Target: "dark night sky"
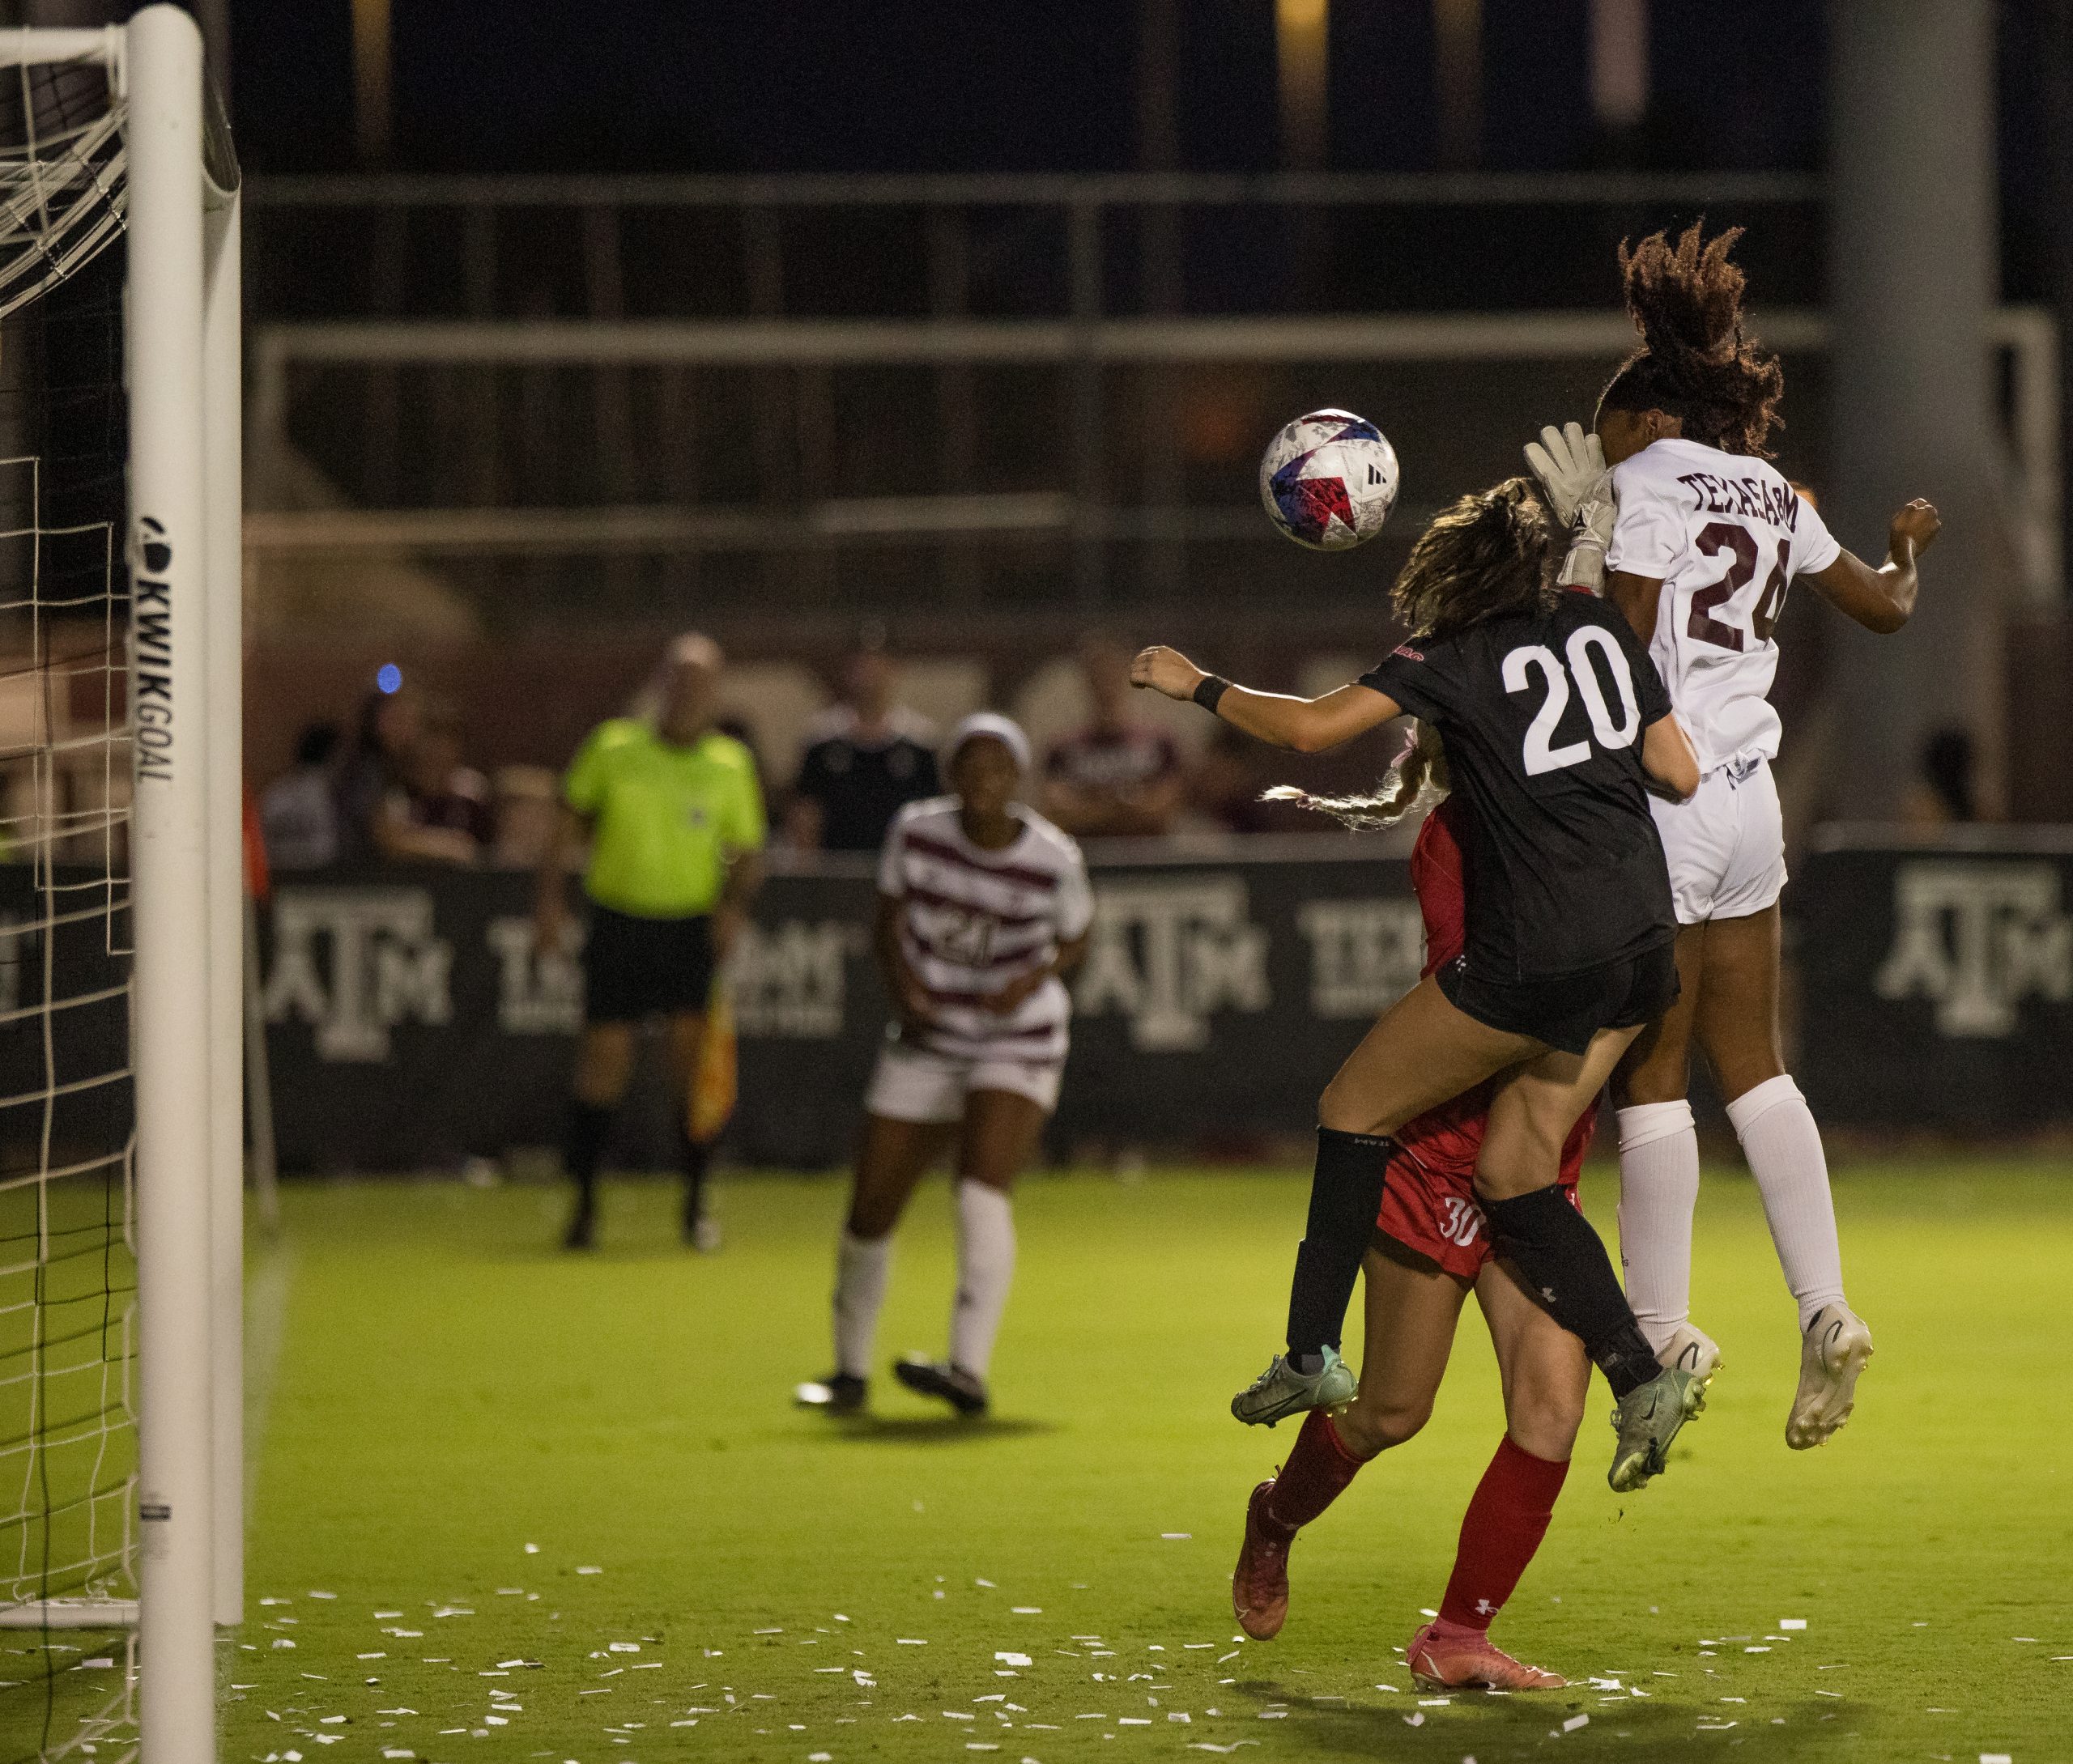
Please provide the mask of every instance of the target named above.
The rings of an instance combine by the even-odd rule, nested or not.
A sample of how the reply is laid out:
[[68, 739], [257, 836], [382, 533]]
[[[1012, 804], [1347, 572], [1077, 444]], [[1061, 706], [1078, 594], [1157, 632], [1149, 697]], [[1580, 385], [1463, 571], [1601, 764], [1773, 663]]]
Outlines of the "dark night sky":
[[[543, 0], [395, 0], [398, 164], [419, 169], [1114, 170], [1134, 163], [1134, 9], [1125, 0], [1054, 0], [1026, 9], [916, 0], [864, 6], [787, 0], [723, 6], [698, 0], [616, 0], [600, 7]], [[1740, 167], [1810, 167], [1819, 155], [1821, 8], [1807, 0], [1738, 0], [1728, 31], [1717, 7], [1658, 4], [1653, 51], [1658, 115], [1640, 153], [1647, 163]], [[347, 0], [235, 7], [236, 105], [245, 156], [256, 171], [343, 168], [352, 163]], [[1585, 90], [1586, 0], [1535, 0], [1485, 8], [1485, 163], [1505, 168], [1578, 165], [1597, 155]], [[1333, 162], [1340, 168], [1418, 169], [1432, 164], [1432, 40], [1428, 0], [1337, 0], [1332, 9]], [[1196, 168], [1266, 169], [1275, 162], [1271, 0], [1194, 0], [1184, 6], [1181, 52], [1182, 157]]]
[[[1021, 10], [958, 0], [761, 0], [724, 6], [707, 0], [394, 0], [397, 170], [757, 172], [1117, 171], [1135, 164], [1136, 10], [1131, 0], [1053, 0]], [[1825, 6], [1817, 0], [1738, 0], [1732, 8], [1654, 0], [1651, 116], [1637, 139], [1600, 139], [1588, 108], [1585, 53], [1589, 0], [1509, 0], [1485, 7], [1483, 165], [1496, 169], [1569, 168], [1610, 164], [1668, 168], [1816, 168], [1823, 155]], [[349, 0], [232, 0], [236, 123], [244, 164], [258, 174], [354, 168]], [[1427, 170], [1436, 164], [1431, 0], [1332, 0], [1331, 163], [1336, 169]], [[1277, 163], [1271, 0], [1181, 0], [1180, 129], [1185, 168], [1269, 170]], [[2050, 215], [2043, 186], [2035, 10], [2007, 0], [2001, 7], [2004, 294], [2035, 299], [2047, 286]]]

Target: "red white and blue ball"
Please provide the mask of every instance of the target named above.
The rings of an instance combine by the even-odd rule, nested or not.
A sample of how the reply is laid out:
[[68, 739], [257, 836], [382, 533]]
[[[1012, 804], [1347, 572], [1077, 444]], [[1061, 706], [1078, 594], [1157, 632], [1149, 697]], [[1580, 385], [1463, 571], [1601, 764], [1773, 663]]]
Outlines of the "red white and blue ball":
[[1331, 551], [1352, 548], [1379, 533], [1394, 504], [1399, 487], [1399, 466], [1393, 446], [1374, 424], [1349, 411], [1327, 408], [1307, 414], [1280, 429], [1266, 449], [1259, 470], [1262, 500], [1271, 521], [1288, 538], [1309, 549]]

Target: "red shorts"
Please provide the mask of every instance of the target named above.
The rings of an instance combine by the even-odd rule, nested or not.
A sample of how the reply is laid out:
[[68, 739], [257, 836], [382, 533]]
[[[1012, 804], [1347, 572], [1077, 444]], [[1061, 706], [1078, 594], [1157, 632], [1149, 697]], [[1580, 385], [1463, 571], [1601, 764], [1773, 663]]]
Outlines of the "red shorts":
[[[1415, 1148], [1399, 1144], [1389, 1162], [1377, 1226], [1385, 1235], [1438, 1265], [1445, 1273], [1471, 1282], [1492, 1255], [1485, 1218], [1475, 1192], [1471, 1167], [1419, 1158]], [[1577, 1168], [1572, 1164], [1562, 1171], [1562, 1183], [1573, 1204], [1577, 1204]]]

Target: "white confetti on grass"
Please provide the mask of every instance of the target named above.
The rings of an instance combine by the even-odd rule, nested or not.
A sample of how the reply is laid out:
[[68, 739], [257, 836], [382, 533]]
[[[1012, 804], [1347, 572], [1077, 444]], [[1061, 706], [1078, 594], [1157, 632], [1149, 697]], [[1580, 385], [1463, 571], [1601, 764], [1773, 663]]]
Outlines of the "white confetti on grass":
[[601, 1575], [605, 1571], [601, 1566], [577, 1566], [574, 1571], [578, 1575]]
[[1805, 1630], [1807, 1627], [1807, 1620], [1803, 1618], [1783, 1617], [1779, 1620], [1779, 1628], [1782, 1630]]
[[1590, 1717], [1586, 1714], [1581, 1713], [1564, 1720], [1561, 1724], [1561, 1731], [1565, 1733], [1575, 1731], [1588, 1724]]
[[1168, 1532], [1160, 1533], [1162, 1541], [1191, 1541], [1192, 1533], [1182, 1532]]

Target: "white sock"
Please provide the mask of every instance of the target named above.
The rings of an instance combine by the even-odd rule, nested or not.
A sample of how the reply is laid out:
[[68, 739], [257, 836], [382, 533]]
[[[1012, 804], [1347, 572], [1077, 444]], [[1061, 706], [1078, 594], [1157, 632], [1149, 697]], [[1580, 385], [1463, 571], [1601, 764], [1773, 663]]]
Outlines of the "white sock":
[[854, 1237], [845, 1227], [839, 1239], [836, 1279], [832, 1308], [836, 1370], [842, 1375], [860, 1378], [867, 1377], [873, 1355], [878, 1321], [888, 1283], [892, 1246], [892, 1236], [868, 1240]]
[[1818, 1129], [1801, 1091], [1789, 1075], [1782, 1075], [1753, 1087], [1726, 1107], [1758, 1187], [1786, 1283], [1798, 1303], [1802, 1331], [1824, 1305], [1843, 1303], [1844, 1293], [1837, 1233], [1825, 1158]]
[[958, 1284], [951, 1319], [950, 1358], [954, 1365], [985, 1379], [1013, 1274], [1016, 1248], [1011, 1198], [1006, 1192], [981, 1182], [967, 1179], [956, 1184], [956, 1239]]
[[1700, 1177], [1698, 1150], [1692, 1113], [1688, 1101], [1633, 1106], [1617, 1111], [1622, 1182], [1617, 1219], [1626, 1294], [1645, 1336], [1660, 1353], [1688, 1315], [1692, 1230]]

